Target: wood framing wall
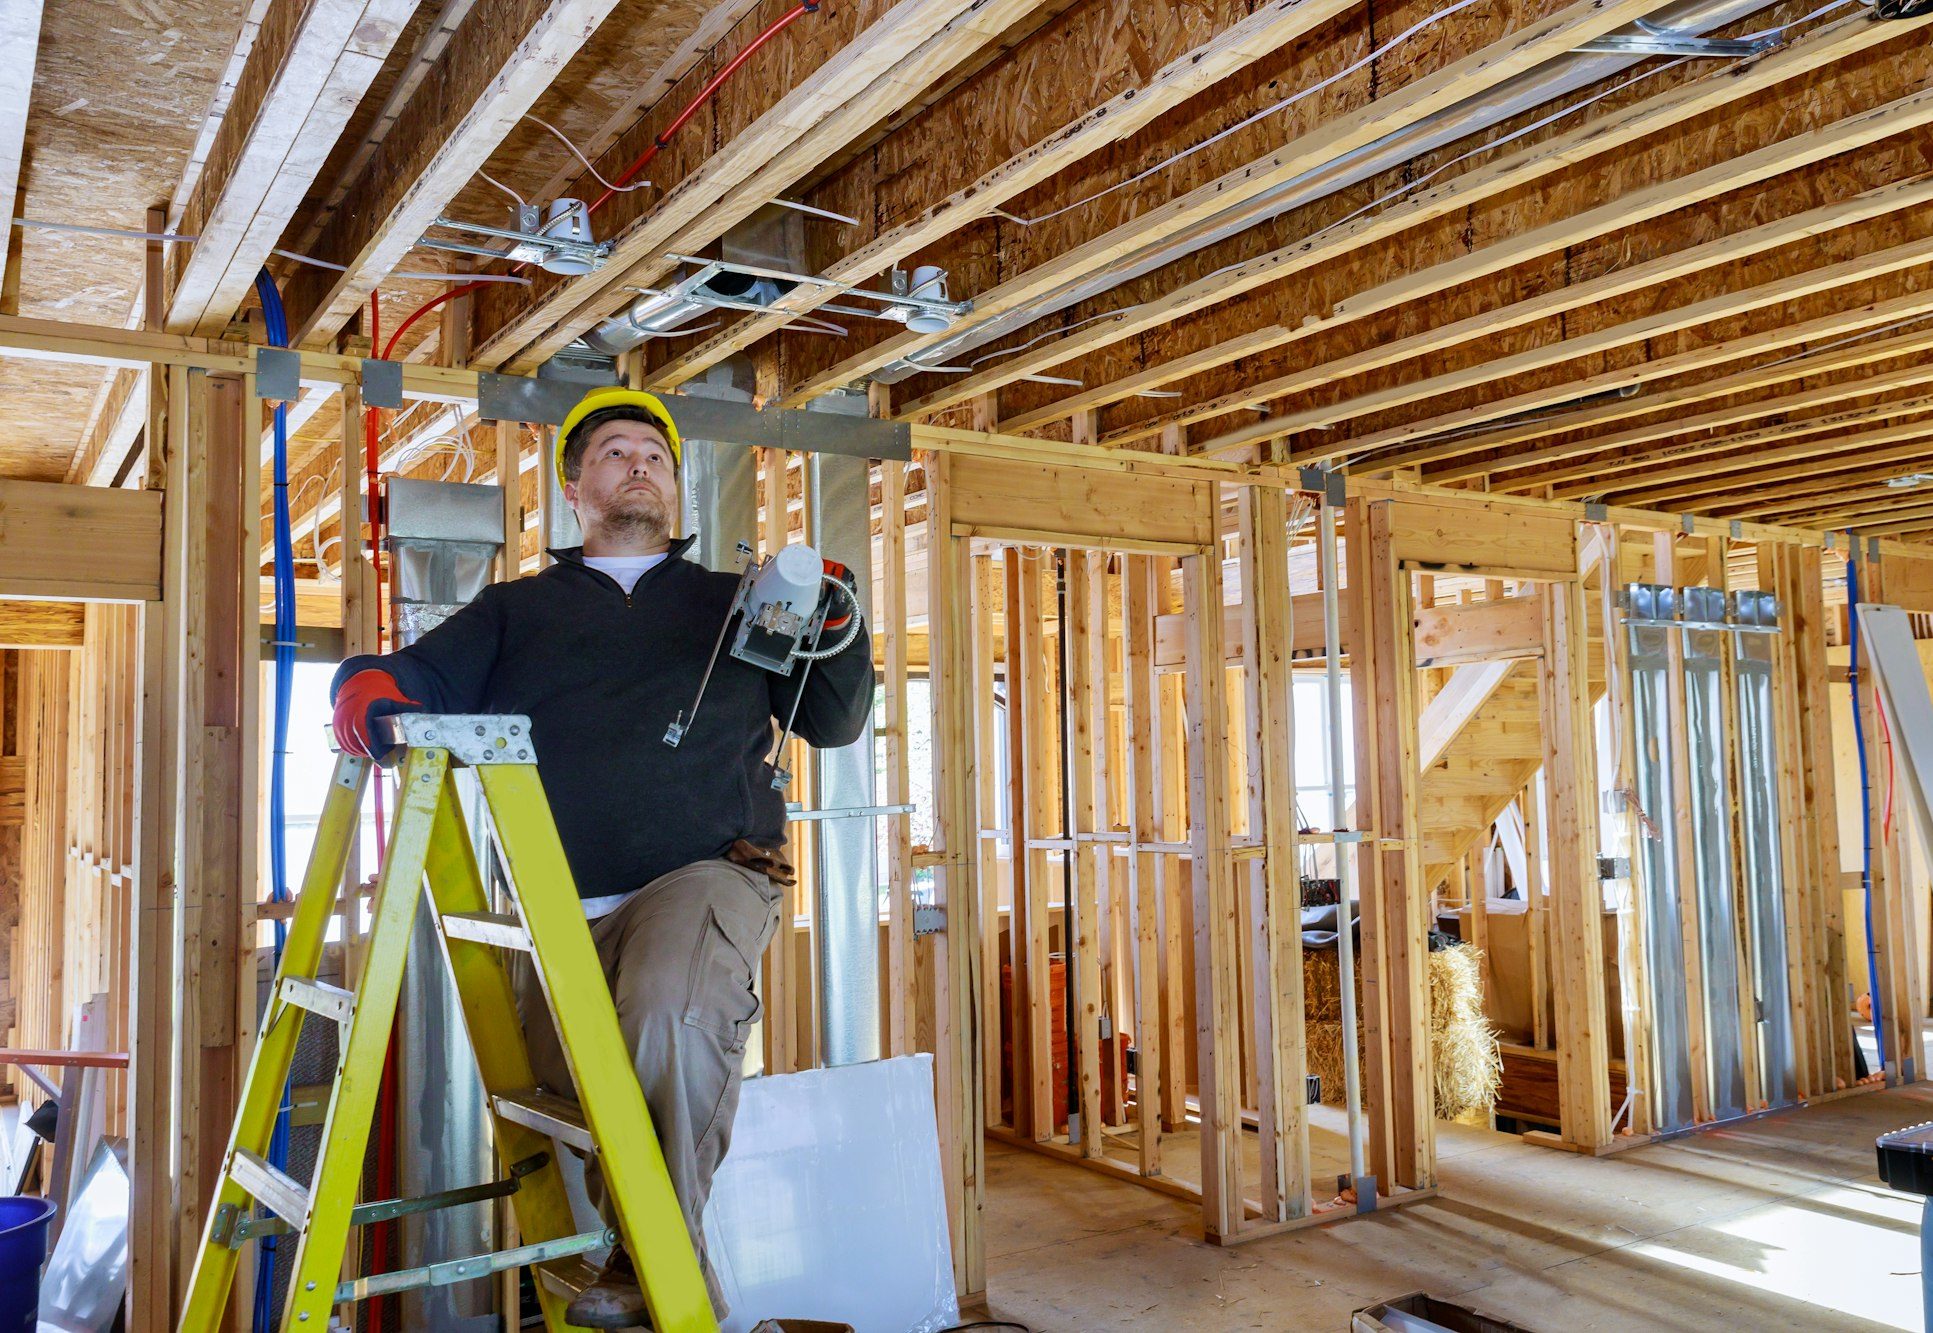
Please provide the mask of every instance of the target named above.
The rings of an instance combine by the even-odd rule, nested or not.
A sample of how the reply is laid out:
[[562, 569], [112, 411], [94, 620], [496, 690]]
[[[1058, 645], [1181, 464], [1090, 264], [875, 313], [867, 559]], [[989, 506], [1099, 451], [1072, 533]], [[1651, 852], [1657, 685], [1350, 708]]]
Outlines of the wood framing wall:
[[[1282, 468], [1013, 439], [992, 430], [920, 427], [916, 462], [875, 468], [877, 641], [886, 801], [909, 797], [931, 763], [931, 834], [896, 816], [888, 829], [880, 977], [883, 1049], [932, 1051], [958, 1279], [968, 1292], [985, 1286], [984, 1138], [989, 1134], [1200, 1202], [1205, 1236], [1224, 1244], [1353, 1213], [1327, 1188], [1346, 1149], [1303, 1103], [1307, 1011], [1299, 917], [1302, 856], [1353, 855], [1359, 873], [1367, 1163], [1385, 1205], [1428, 1196], [1436, 1182], [1425, 935], [1469, 857], [1440, 857], [1427, 819], [1449, 738], [1487, 706], [1471, 681], [1513, 679], [1532, 702], [1537, 745], [1507, 776], [1530, 841], [1548, 847], [1526, 954], [1537, 1016], [1522, 1058], [1547, 1067], [1556, 1093], [1551, 1146], [1601, 1153], [1647, 1132], [1641, 1111], [1614, 1121], [1643, 1057], [1648, 978], [1627, 944], [1636, 919], [1605, 897], [1596, 862], [1602, 797], [1620, 778], [1597, 770], [1593, 709], [1618, 707], [1615, 587], [1632, 579], [1771, 588], [1789, 609], [1776, 660], [1792, 985], [1805, 1097], [1851, 1084], [1839, 860], [1831, 803], [1827, 595], [1845, 558], [1812, 534], [1754, 524], [1686, 528], [1679, 516], [1385, 483], [1352, 483], [1342, 520], [1341, 643], [1352, 685], [1359, 852], [1297, 813], [1292, 679], [1322, 648], [1322, 603], [1310, 544], [1316, 502]], [[142, 600], [0, 619], [10, 661], [0, 779], [17, 770], [24, 816], [11, 959], [16, 1043], [59, 1043], [63, 1009], [103, 992], [134, 1056], [123, 1121], [135, 1142], [138, 1291], [158, 1325], [199, 1225], [201, 1182], [225, 1135], [233, 1067], [251, 1041], [256, 921], [266, 916], [247, 796], [260, 787], [253, 558], [260, 546], [241, 443], [259, 438], [259, 409], [246, 373], [223, 362], [156, 375], [154, 488], [136, 500], [160, 515], [157, 573]], [[763, 1067], [776, 1073], [817, 1063], [810, 827], [794, 843], [804, 877], [764, 968]], [[1884, 835], [1875, 875], [1892, 1047], [1917, 1058], [1917, 929]], [[489, 475], [511, 478], [505, 520], [524, 537], [504, 576], [534, 567], [527, 520], [542, 432], [499, 423]], [[810, 479], [800, 460], [774, 451], [760, 460], [760, 545], [775, 549], [800, 531]], [[1933, 613], [1933, 560], [1890, 543], [1860, 556], [1862, 591]], [[353, 549], [332, 610], [351, 650], [376, 644], [375, 570]], [[359, 508], [360, 403], [347, 385], [342, 511]], [[915, 905], [938, 908], [940, 929], [914, 935]], [[193, 1089], [152, 1077], [189, 1063]], [[6, 799], [0, 799], [0, 874], [6, 869]], [[924, 676], [931, 716], [911, 703]]]

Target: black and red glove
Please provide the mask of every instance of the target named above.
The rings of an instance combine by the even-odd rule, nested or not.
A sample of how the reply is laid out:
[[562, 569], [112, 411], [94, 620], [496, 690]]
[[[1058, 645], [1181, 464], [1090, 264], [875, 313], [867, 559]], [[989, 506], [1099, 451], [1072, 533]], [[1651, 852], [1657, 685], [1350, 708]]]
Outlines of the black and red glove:
[[833, 594], [833, 604], [829, 606], [823, 628], [827, 633], [843, 633], [850, 623], [858, 598], [856, 579], [848, 567], [837, 561], [824, 559], [824, 573], [841, 583], [850, 595], [850, 599]]
[[373, 722], [379, 718], [421, 709], [423, 704], [404, 695], [397, 681], [387, 671], [371, 668], [357, 672], [344, 681], [336, 693], [334, 702], [333, 729], [337, 746], [343, 753], [373, 759]]

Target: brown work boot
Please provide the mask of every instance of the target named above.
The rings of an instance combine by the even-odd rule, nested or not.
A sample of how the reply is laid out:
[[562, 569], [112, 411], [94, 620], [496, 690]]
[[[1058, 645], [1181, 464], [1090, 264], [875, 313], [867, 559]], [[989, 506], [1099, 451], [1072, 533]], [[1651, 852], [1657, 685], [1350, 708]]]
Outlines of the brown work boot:
[[615, 1247], [593, 1283], [578, 1294], [566, 1308], [566, 1322], [574, 1326], [597, 1329], [650, 1327], [646, 1304], [634, 1267], [625, 1249], [620, 1245]]

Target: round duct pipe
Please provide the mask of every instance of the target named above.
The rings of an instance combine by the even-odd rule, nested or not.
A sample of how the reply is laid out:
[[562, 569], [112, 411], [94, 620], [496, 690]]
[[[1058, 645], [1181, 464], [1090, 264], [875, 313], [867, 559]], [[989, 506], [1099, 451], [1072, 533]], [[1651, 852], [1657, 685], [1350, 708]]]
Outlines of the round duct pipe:
[[630, 350], [648, 339], [674, 331], [706, 311], [719, 308], [718, 302], [704, 299], [708, 296], [764, 306], [773, 303], [782, 293], [781, 283], [732, 271], [721, 271], [697, 288], [682, 296], [667, 292], [642, 294], [622, 311], [599, 324], [580, 339], [585, 346], [598, 354], [614, 356]]

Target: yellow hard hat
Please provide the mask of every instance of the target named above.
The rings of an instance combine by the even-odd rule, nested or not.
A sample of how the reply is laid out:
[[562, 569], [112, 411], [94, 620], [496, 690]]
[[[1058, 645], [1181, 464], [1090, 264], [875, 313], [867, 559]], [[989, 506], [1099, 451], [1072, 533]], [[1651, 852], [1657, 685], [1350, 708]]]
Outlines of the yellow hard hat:
[[682, 464], [682, 444], [680, 434], [669, 410], [660, 398], [648, 392], [617, 386], [606, 386], [593, 389], [584, 395], [567, 416], [555, 434], [554, 467], [560, 486], [566, 483], [564, 464], [565, 451], [573, 433], [584, 420], [593, 414], [613, 408], [630, 408], [644, 412], [664, 433], [676, 467]]

